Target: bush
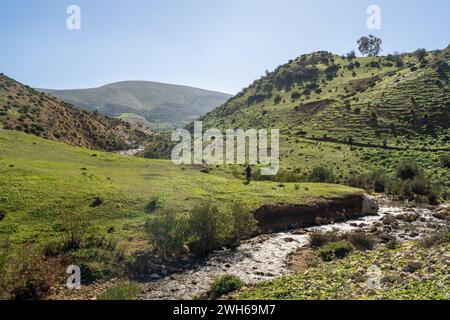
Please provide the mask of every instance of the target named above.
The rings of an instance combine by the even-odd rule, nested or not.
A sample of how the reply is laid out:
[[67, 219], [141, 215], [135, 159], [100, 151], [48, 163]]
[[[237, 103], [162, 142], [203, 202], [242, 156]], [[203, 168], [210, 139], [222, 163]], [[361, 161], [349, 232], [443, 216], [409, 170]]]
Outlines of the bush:
[[323, 183], [328, 182], [330, 183], [334, 182], [334, 177], [332, 171], [327, 168], [320, 166], [315, 166], [309, 176], [309, 181], [312, 182], [319, 182]]
[[166, 257], [169, 257], [181, 255], [184, 251], [184, 247], [186, 236], [186, 220], [179, 216], [174, 211], [166, 211], [154, 216], [145, 223], [144, 229], [148, 236], [151, 244], [156, 254]]
[[372, 250], [377, 242], [375, 238], [373, 236], [361, 233], [358, 233], [354, 232], [349, 234], [346, 237], [351, 244], [357, 249], [363, 251]]
[[145, 212], [148, 213], [154, 213], [158, 208], [159, 210], [160, 205], [160, 201], [158, 197], [153, 197], [146, 206], [145, 208]]
[[376, 170], [378, 171], [373, 172], [371, 176], [372, 184], [373, 185], [373, 189], [375, 192], [382, 193], [386, 191], [386, 187], [388, 183], [389, 179], [389, 178], [385, 172], [381, 170]]
[[58, 273], [58, 265], [42, 256], [38, 250], [33, 248], [29, 243], [18, 248], [10, 248], [11, 252], [7, 255], [3, 254], [0, 258], [0, 264], [2, 264], [0, 286], [2, 290], [1, 294], [5, 296], [2, 298], [17, 300], [39, 300], [45, 298], [51, 287], [57, 283]]
[[398, 177], [404, 181], [407, 180], [412, 180], [421, 173], [421, 171], [418, 167], [413, 161], [409, 160], [401, 160], [397, 166], [396, 171]]
[[211, 287], [209, 294], [211, 299], [216, 299], [223, 295], [236, 291], [240, 289], [245, 285], [244, 283], [239, 277], [231, 275], [225, 275], [215, 280]]
[[447, 154], [442, 155], [440, 158], [441, 163], [443, 168], [445, 168], [450, 169], [450, 154], [447, 153]]
[[319, 248], [331, 242], [336, 242], [340, 240], [340, 239], [339, 235], [335, 232], [329, 232], [325, 233], [320, 231], [313, 231], [309, 236], [309, 243], [311, 247]]
[[131, 300], [137, 300], [138, 295], [140, 292], [140, 288], [138, 284], [132, 283], [122, 283], [107, 289], [104, 293], [97, 297], [97, 300], [118, 301]]
[[61, 228], [63, 240], [63, 251], [70, 251], [79, 249], [81, 247], [89, 225], [89, 223], [85, 215], [77, 213], [64, 214], [61, 222], [62, 226]]
[[246, 239], [253, 235], [257, 228], [257, 222], [253, 214], [250, 210], [239, 203], [234, 203], [231, 208], [231, 215], [233, 219], [234, 238], [238, 241], [243, 240], [241, 239]]
[[201, 203], [191, 210], [188, 226], [189, 234], [191, 238], [190, 243], [190, 248], [196, 253], [201, 254], [205, 254], [218, 246], [226, 237], [228, 233], [226, 226], [225, 215], [222, 215], [218, 208], [210, 203]]
[[437, 245], [445, 244], [450, 242], [450, 229], [446, 229], [432, 234], [426, 237], [420, 241], [421, 246], [422, 246], [426, 248], [430, 248]]
[[353, 247], [349, 242], [335, 242], [337, 243], [332, 243], [327, 245], [323, 247], [319, 250], [319, 255], [324, 261], [328, 262], [334, 259], [334, 258], [341, 259], [342, 259], [352, 252], [354, 248]]

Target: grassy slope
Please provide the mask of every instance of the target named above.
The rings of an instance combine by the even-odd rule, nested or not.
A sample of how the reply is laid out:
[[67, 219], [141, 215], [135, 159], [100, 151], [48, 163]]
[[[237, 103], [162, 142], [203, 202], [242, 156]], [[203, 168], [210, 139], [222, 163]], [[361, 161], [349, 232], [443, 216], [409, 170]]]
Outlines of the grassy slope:
[[[177, 167], [168, 161], [125, 157], [110, 153], [96, 152], [94, 157], [91, 150], [77, 148], [13, 131], [0, 130], [0, 212], [6, 213], [5, 219], [0, 222], [0, 234], [11, 238], [13, 242], [20, 243], [26, 241], [41, 243], [58, 236], [57, 226], [62, 215], [78, 212], [88, 214], [93, 224], [99, 227], [101, 232], [106, 232], [107, 228], [114, 227], [117, 235], [121, 240], [129, 242], [130, 248], [140, 243], [144, 236], [142, 230], [144, 222], [148, 217], [144, 209], [152, 197], [157, 196], [162, 200], [162, 206], [181, 212], [186, 212], [199, 200], [210, 200], [222, 205], [238, 200], [254, 208], [267, 203], [303, 203], [313, 201], [319, 197], [335, 197], [360, 191], [343, 186], [320, 184], [301, 184], [297, 191], [294, 184], [285, 184], [284, 188], [277, 184], [268, 182], [256, 182], [246, 187], [241, 180], [222, 176], [219, 170], [206, 175], [194, 169]], [[90, 205], [97, 196], [103, 200], [103, 205], [92, 209]]]
[[[182, 126], [225, 102], [230, 96], [226, 94], [189, 87], [142, 81], [128, 81], [116, 83], [93, 89], [71, 90], [44, 90], [47, 92], [67, 102], [88, 110], [96, 110], [109, 116], [119, 116], [123, 119], [132, 122], [141, 122], [156, 129], [170, 129]], [[140, 121], [138, 117], [143, 117], [145, 121]]]
[[[350, 60], [327, 53], [318, 53], [302, 56], [280, 67], [254, 83], [230, 101], [202, 118], [206, 127], [231, 128], [277, 128], [281, 130], [281, 168], [307, 176], [314, 166], [321, 165], [331, 168], [342, 182], [352, 173], [369, 172], [381, 167], [392, 172], [400, 159], [409, 158], [416, 160], [427, 172], [430, 178], [449, 188], [450, 172], [439, 165], [439, 157], [448, 151], [419, 152], [413, 149], [450, 149], [450, 89], [447, 70], [447, 80], [437, 72], [437, 62], [442, 61], [450, 62], [450, 47], [442, 51], [428, 53], [425, 64], [418, 63], [416, 56], [406, 54], [402, 56], [404, 65], [400, 67], [383, 57], [356, 58], [350, 62], [360, 64], [359, 68], [349, 69]], [[278, 79], [296, 72], [303, 75], [303, 80], [294, 83], [289, 89], [277, 84]], [[340, 68], [332, 80], [326, 79], [325, 70], [328, 65], [320, 61], [324, 56], [329, 60], [328, 66], [335, 64]], [[366, 144], [370, 146], [349, 148], [346, 144], [348, 137], [352, 137], [355, 143]], [[305, 92], [314, 81], [321, 90], [318, 94], [312, 90], [308, 96]], [[380, 148], [385, 138], [390, 146], [405, 150], [384, 150]], [[305, 70], [318, 69], [317, 77], [308, 76]], [[266, 95], [261, 101], [248, 103], [256, 95]], [[377, 113], [377, 125], [370, 122], [372, 112]], [[296, 91], [302, 96], [295, 100], [290, 97]], [[325, 137], [333, 142], [317, 142]], [[375, 62], [379, 64], [380, 68], [369, 66]], [[279, 103], [274, 103], [277, 96], [281, 97]]]
[[104, 117], [98, 114], [78, 109], [53, 97], [30, 88], [0, 74], [0, 126], [6, 129], [13, 129], [50, 139], [64, 142], [72, 145], [107, 150], [114, 150], [130, 148], [133, 143], [148, 139], [154, 133], [144, 130], [139, 130], [121, 120]]

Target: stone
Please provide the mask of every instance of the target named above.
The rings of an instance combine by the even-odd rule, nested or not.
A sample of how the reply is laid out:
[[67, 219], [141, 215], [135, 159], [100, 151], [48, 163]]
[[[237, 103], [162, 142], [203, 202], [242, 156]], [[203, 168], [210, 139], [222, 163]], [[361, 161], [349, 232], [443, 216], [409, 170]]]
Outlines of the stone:
[[379, 208], [378, 201], [373, 197], [368, 195], [364, 195], [362, 206], [362, 213], [366, 215], [377, 215], [379, 210]]
[[410, 213], [406, 215], [405, 216], [403, 220], [410, 223], [416, 222], [419, 218], [419, 215], [415, 213]]
[[411, 272], [411, 273], [416, 271], [422, 269], [423, 265], [424, 264], [418, 261], [409, 261], [407, 265], [403, 270], [406, 272]]
[[387, 242], [396, 241], [396, 237], [387, 233], [384, 233], [380, 235], [380, 238], [385, 242]]
[[385, 225], [389, 225], [394, 224], [398, 221], [396, 219], [393, 215], [389, 214], [388, 214], [383, 217], [382, 221]]

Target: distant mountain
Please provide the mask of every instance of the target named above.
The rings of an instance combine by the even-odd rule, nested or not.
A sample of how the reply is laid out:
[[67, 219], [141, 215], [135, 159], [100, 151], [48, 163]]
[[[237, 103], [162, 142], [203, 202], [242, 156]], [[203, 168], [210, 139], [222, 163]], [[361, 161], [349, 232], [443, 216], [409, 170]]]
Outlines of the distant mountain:
[[0, 74], [0, 128], [19, 131], [49, 139], [59, 141], [76, 146], [105, 150], [109, 151], [129, 149], [141, 144], [150, 139], [155, 133], [125, 122], [119, 119], [109, 118], [98, 113], [79, 109], [54, 97], [26, 86], [2, 74]]
[[142, 81], [128, 81], [110, 84], [99, 88], [74, 90], [60, 90], [38, 89], [57, 97], [66, 102], [87, 110], [95, 110], [107, 116], [117, 117], [132, 123], [141, 123], [153, 129], [163, 130], [181, 127], [219, 106], [228, 100], [231, 95], [184, 86]]

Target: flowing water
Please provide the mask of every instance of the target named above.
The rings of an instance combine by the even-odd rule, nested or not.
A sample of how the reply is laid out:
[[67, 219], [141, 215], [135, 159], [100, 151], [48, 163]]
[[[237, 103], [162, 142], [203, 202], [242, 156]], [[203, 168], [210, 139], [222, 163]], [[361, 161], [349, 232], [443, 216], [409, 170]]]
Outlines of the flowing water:
[[[239, 276], [247, 284], [252, 284], [282, 276], [292, 274], [286, 263], [288, 256], [300, 248], [308, 244], [308, 232], [315, 230], [329, 231], [333, 229], [346, 232], [361, 228], [368, 229], [375, 223], [379, 222], [384, 215], [389, 213], [394, 216], [411, 212], [418, 213], [421, 219], [414, 223], [417, 227], [414, 232], [421, 231], [425, 233], [427, 228], [433, 224], [440, 223], [432, 216], [433, 212], [429, 209], [417, 207], [406, 207], [398, 203], [383, 201], [380, 205], [379, 215], [318, 227], [314, 227], [288, 232], [277, 233], [269, 235], [262, 235], [250, 240], [246, 241], [236, 249], [226, 249], [212, 253], [206, 262], [196, 265], [190, 270], [169, 276], [146, 284], [146, 289], [140, 298], [150, 300], [192, 299], [206, 293], [216, 277], [227, 274]], [[395, 236], [400, 240], [416, 238], [420, 236], [402, 228], [398, 230], [393, 230], [390, 234]]]

